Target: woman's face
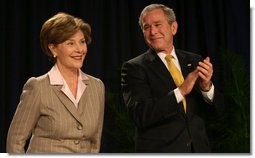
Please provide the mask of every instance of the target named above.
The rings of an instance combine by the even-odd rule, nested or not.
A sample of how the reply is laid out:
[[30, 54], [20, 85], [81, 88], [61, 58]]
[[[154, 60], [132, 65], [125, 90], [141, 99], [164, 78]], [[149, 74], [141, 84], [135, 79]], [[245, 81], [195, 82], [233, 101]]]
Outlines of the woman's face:
[[57, 64], [59, 68], [70, 69], [79, 69], [82, 67], [85, 56], [87, 52], [87, 46], [86, 41], [84, 37], [83, 32], [80, 30], [78, 31], [68, 39], [62, 43], [52, 46], [51, 44], [49, 47], [54, 55], [56, 56], [56, 64]]

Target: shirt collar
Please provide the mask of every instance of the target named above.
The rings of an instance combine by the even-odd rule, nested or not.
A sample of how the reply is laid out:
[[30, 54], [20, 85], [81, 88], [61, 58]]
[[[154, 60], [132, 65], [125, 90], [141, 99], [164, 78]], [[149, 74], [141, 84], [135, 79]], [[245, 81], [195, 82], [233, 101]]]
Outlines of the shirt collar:
[[[176, 61], [177, 57], [175, 51], [175, 50], [174, 46], [170, 54]], [[160, 52], [156, 54], [162, 59], [166, 59], [165, 58], [167, 54], [163, 53], [164, 52]]]
[[[157, 53], [157, 54], [162, 61], [164, 61], [167, 54], [162, 52], [161, 52]], [[178, 59], [175, 52], [175, 51], [174, 47], [170, 54], [171, 54], [171, 57], [172, 55], [174, 59], [178, 61]]]
[[[50, 84], [53, 85], [63, 85], [64, 83], [63, 78], [56, 64], [55, 64], [48, 73], [50, 81]], [[87, 74], [83, 73], [79, 68], [79, 73], [78, 80], [86, 80], [90, 79], [85, 75]]]

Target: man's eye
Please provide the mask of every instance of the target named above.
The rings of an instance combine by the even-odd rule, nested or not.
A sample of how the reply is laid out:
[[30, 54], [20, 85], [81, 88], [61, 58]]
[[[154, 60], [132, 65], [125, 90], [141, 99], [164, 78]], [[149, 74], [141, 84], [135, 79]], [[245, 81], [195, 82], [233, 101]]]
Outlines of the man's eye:
[[155, 25], [157, 27], [162, 25], [160, 23]]
[[150, 27], [148, 26], [144, 26], [144, 28], [142, 29], [146, 30]]

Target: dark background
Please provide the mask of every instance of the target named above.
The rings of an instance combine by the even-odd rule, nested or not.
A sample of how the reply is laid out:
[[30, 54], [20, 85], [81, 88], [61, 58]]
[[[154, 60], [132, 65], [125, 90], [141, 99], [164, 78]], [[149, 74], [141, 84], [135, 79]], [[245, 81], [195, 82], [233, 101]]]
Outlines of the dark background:
[[[239, 55], [244, 61], [247, 67], [247, 71], [250, 72], [250, 11], [249, 0], [157, 0], [61, 0], [0, 0], [0, 72], [1, 76], [0, 83], [0, 152], [5, 152], [6, 135], [12, 118], [16, 109], [23, 86], [27, 79], [33, 76], [38, 76], [48, 72], [52, 66], [45, 55], [41, 51], [39, 39], [39, 34], [42, 24], [49, 18], [58, 12], [65, 12], [81, 18], [92, 26], [92, 43], [88, 47], [88, 52], [82, 70], [87, 73], [99, 78], [104, 82], [107, 94], [120, 94], [120, 69], [123, 62], [136, 56], [147, 50], [142, 33], [138, 24], [138, 20], [141, 10], [147, 5], [153, 3], [162, 3], [174, 9], [179, 26], [177, 34], [175, 38], [175, 47], [200, 54], [204, 57], [210, 56], [214, 66], [214, 81], [216, 85], [223, 86], [221, 73], [222, 67], [226, 61], [220, 60], [219, 56], [225, 51]], [[102, 145], [101, 152], [122, 152], [110, 147], [115, 140], [104, 130], [102, 141]], [[106, 108], [104, 129], [110, 129], [114, 130], [116, 125], [113, 123], [114, 117], [108, 109], [108, 104], [114, 100], [107, 100], [106, 104]], [[121, 98], [117, 101], [122, 104]]]

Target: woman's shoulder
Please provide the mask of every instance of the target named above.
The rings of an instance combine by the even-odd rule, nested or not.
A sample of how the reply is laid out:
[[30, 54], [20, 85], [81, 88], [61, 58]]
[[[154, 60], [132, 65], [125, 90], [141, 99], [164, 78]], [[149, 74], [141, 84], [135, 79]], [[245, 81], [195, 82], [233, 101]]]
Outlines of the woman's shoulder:
[[48, 74], [46, 74], [39, 76], [35, 77], [31, 77], [26, 81], [29, 82], [39, 82], [47, 79], [48, 78]]
[[31, 77], [26, 81], [25, 85], [36, 85], [41, 84], [45, 82], [48, 82], [49, 79], [48, 74], [46, 74], [36, 77]]

